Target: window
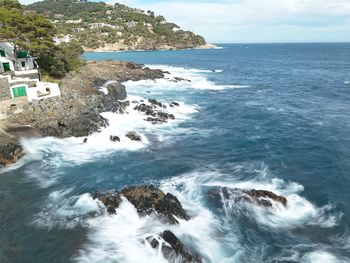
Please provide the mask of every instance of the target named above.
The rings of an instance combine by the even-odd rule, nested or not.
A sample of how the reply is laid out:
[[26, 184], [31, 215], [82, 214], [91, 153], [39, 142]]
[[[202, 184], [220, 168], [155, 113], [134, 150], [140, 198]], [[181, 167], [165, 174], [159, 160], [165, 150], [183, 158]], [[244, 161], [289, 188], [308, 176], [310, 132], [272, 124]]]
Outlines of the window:
[[0, 57], [6, 57], [5, 51], [4, 50], [0, 50]]
[[22, 67], [25, 67], [26, 65], [25, 61], [22, 61], [21, 63]]

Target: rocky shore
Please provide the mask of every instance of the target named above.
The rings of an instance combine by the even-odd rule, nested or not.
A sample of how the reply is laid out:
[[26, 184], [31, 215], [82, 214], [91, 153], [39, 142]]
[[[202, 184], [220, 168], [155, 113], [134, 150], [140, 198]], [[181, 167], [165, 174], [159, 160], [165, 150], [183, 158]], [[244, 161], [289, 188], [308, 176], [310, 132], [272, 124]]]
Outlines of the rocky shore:
[[[126, 101], [127, 96], [126, 87], [120, 83], [130, 80], [135, 81], [147, 79], [156, 79], [164, 77], [164, 71], [158, 70], [150, 69], [142, 65], [123, 61], [88, 61], [80, 70], [69, 75], [60, 82], [60, 87], [62, 96], [34, 102], [28, 105], [27, 109], [23, 112], [10, 114], [8, 118], [10, 122], [8, 127], [17, 127], [25, 132], [15, 134], [13, 128], [8, 128], [0, 143], [0, 166], [8, 165], [15, 162], [23, 155], [23, 151], [18, 141], [22, 137], [45, 136], [51, 136], [61, 138], [72, 137], [83, 137], [100, 130], [108, 125], [108, 121], [99, 114], [105, 112], [110, 112], [123, 113], [126, 107], [130, 105], [130, 101]], [[164, 122], [169, 116], [163, 114], [158, 111], [152, 110], [151, 112], [155, 122]], [[36, 130], [35, 134], [28, 133], [28, 129]]]
[[160, 46], [155, 43], [153, 43], [149, 41], [140, 41], [136, 44], [132, 45], [127, 45], [122, 42], [119, 42], [111, 44], [106, 44], [102, 47], [97, 48], [93, 49], [93, 48], [84, 47], [84, 51], [87, 52], [105, 52], [128, 51], [146, 51], [169, 50], [175, 50], [196, 49], [212, 49], [217, 47], [216, 45], [212, 44], [208, 44], [197, 46], [194, 45], [190, 43], [187, 46], [184, 42], [180, 45], [173, 45], [175, 46], [167, 45], [162, 45]]
[[[127, 187], [118, 192], [93, 193], [92, 197], [101, 201], [105, 206], [108, 213], [112, 215], [118, 213], [118, 208], [122, 202], [127, 201], [133, 205], [141, 217], [146, 216], [153, 216], [164, 223], [165, 229], [160, 233], [155, 233], [147, 237], [143, 241], [144, 244], [160, 252], [169, 263], [199, 263], [203, 262], [201, 254], [201, 251], [197, 251], [190, 246], [186, 245], [181, 239], [168, 229], [167, 225], [174, 225], [178, 224], [180, 219], [186, 221], [191, 219], [181, 204], [177, 197], [169, 193], [165, 193], [153, 185], [147, 185], [149, 186]], [[271, 209], [273, 203], [287, 205], [287, 199], [283, 196], [279, 196], [272, 192], [264, 190], [246, 189], [231, 189], [224, 187], [225, 188], [211, 189], [208, 193], [208, 198], [216, 203], [218, 207], [221, 203], [229, 201], [234, 203], [241, 202], [245, 202], [267, 209]]]

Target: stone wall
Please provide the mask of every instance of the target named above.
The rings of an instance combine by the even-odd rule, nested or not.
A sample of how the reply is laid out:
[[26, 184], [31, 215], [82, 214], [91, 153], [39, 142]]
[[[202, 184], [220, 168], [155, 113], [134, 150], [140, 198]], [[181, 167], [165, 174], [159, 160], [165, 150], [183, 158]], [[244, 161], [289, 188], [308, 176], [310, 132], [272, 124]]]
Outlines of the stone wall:
[[0, 77], [0, 101], [2, 100], [6, 100], [11, 99], [10, 88], [10, 86], [7, 78], [5, 77]]

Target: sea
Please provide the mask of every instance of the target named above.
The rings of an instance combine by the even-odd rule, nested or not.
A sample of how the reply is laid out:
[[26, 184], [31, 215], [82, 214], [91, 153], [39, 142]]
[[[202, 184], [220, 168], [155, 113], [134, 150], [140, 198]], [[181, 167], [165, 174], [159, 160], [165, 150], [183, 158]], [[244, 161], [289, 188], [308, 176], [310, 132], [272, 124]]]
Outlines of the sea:
[[[102, 53], [85, 53], [84, 58], [90, 60], [128, 60], [166, 71], [166, 79], [126, 82], [129, 101], [155, 99], [167, 105], [174, 101], [180, 103], [180, 107], [168, 107], [177, 119], [158, 126], [144, 121], [144, 115], [134, 110], [132, 104], [127, 110], [128, 114], [103, 113], [111, 125], [100, 132], [89, 136], [86, 144], [82, 138], [55, 139], [50, 137], [20, 141], [28, 154], [17, 164], [0, 171], [0, 262], [45, 263], [49, 262], [152, 263], [167, 262], [159, 251], [153, 249], [144, 242], [146, 237], [169, 229], [187, 246], [199, 252], [205, 263], [264, 262], [299, 262], [322, 263], [350, 262], [350, 43], [294, 44], [219, 44], [217, 48], [174, 51], [145, 51]], [[125, 200], [118, 209], [116, 215], [108, 215], [104, 206], [89, 194], [97, 191], [120, 190], [126, 186], [153, 185], [176, 196], [191, 218], [176, 225], [167, 225], [151, 216], [139, 217], [134, 207]], [[286, 197], [288, 201], [286, 206], [274, 202], [271, 208], [261, 207], [248, 202], [238, 202], [229, 199], [219, 204], [212, 203], [208, 195], [210, 189], [223, 189], [267, 190]], [[141, 135], [142, 142], [131, 141], [124, 136], [127, 131], [135, 131]], [[121, 143], [110, 142], [110, 135], [121, 136]], [[170, 81], [177, 77], [190, 81]]]

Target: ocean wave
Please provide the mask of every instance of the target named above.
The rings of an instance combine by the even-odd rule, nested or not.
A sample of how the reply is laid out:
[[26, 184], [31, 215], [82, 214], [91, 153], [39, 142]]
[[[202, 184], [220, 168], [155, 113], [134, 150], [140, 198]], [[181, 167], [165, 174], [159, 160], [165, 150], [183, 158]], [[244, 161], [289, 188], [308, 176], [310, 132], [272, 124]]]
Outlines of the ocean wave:
[[344, 81], [344, 84], [349, 85], [350, 83], [350, 81]]
[[[333, 213], [335, 207], [331, 204], [319, 207], [313, 204], [300, 194], [304, 189], [303, 185], [293, 182], [285, 182], [284, 180], [276, 178], [272, 176], [266, 176], [266, 170], [261, 171], [254, 171], [261, 174], [256, 178], [249, 180], [236, 180], [226, 176], [218, 171], [208, 173], [204, 172], [185, 175], [195, 180], [195, 184], [211, 188], [223, 188], [248, 190], [252, 189], [261, 190], [266, 190], [286, 197], [288, 201], [286, 207], [279, 203], [273, 202], [271, 210], [261, 207], [246, 202], [238, 203], [237, 204], [233, 196], [231, 200], [226, 200], [224, 203], [226, 216], [229, 220], [232, 216], [242, 215], [247, 217], [261, 225], [276, 229], [279, 228], [293, 228], [303, 226], [317, 226], [327, 228], [337, 225], [342, 215], [341, 213]], [[181, 178], [175, 179], [181, 182]]]
[[[203, 69], [185, 68], [162, 65], [146, 65], [149, 67], [155, 69], [160, 69], [166, 72], [169, 72], [164, 79], [150, 80], [143, 80], [135, 82], [133, 81], [128, 81], [124, 83], [130, 92], [135, 91], [145, 93], [152, 90], [152, 94], [154, 91], [183, 90], [191, 89], [202, 90], [209, 90], [218, 91], [228, 89], [236, 89], [249, 88], [249, 85], [233, 84], [225, 85], [216, 83], [208, 79], [208, 74], [217, 73], [222, 72], [222, 70], [209, 70]], [[182, 81], [172, 81], [177, 78], [184, 80]]]
[[348, 262], [347, 259], [340, 258], [336, 256], [329, 252], [321, 250], [316, 250], [316, 251], [308, 253], [302, 257], [301, 262], [316, 263], [326, 262], [333, 263], [344, 263]]
[[[23, 147], [26, 155], [21, 164], [21, 165], [33, 161], [42, 161], [47, 167], [48, 165], [52, 168], [59, 167], [63, 165], [76, 165], [92, 161], [107, 156], [116, 151], [124, 150], [131, 151], [137, 151], [147, 147], [150, 143], [148, 137], [149, 133], [159, 141], [163, 141], [172, 136], [178, 132], [183, 132], [182, 128], [177, 129], [179, 124], [191, 118], [191, 115], [198, 111], [196, 105], [187, 105], [179, 101], [179, 107], [171, 107], [166, 103], [163, 104], [167, 106], [167, 112], [175, 115], [176, 119], [160, 125], [154, 125], [150, 122], [145, 121], [146, 116], [142, 113], [133, 109], [137, 105], [133, 103], [126, 108], [127, 113], [121, 114], [108, 112], [100, 114], [105, 118], [108, 119], [109, 125], [100, 132], [94, 133], [87, 137], [86, 143], [83, 142], [85, 138], [79, 138], [73, 137], [64, 139], [60, 139], [52, 137], [25, 139], [21, 141]], [[50, 174], [46, 176], [41, 173], [33, 173], [30, 177], [34, 177], [48, 186], [54, 179], [54, 175]], [[132, 141], [124, 135], [130, 131], [136, 131], [141, 137], [142, 141]], [[148, 102], [144, 98], [129, 95], [128, 100], [132, 101], [137, 100], [144, 100], [147, 105]], [[120, 137], [120, 142], [110, 142], [111, 135]]]
[[47, 199], [46, 203], [43, 207], [41, 212], [37, 213], [34, 217], [33, 224], [40, 228], [45, 228], [49, 229], [56, 228], [72, 229], [78, 225], [86, 225], [88, 218], [100, 216], [106, 214], [106, 210], [104, 206], [101, 202], [97, 200], [93, 200], [90, 194], [84, 194], [80, 196], [70, 196], [71, 189], [66, 189], [68, 190], [55, 191], [50, 194]]

